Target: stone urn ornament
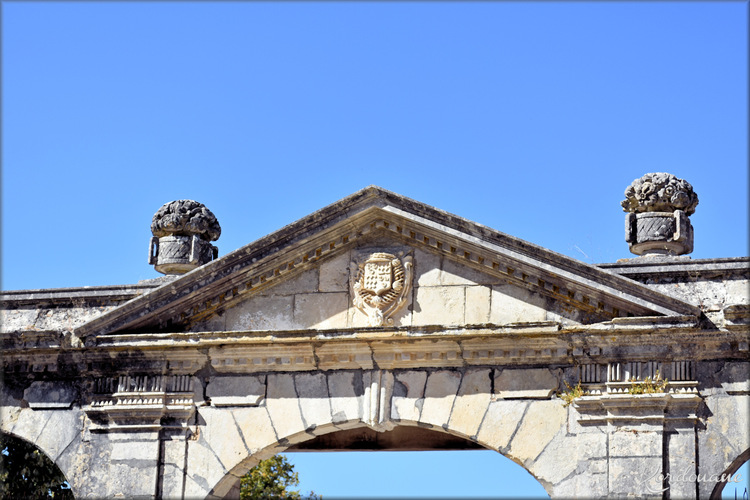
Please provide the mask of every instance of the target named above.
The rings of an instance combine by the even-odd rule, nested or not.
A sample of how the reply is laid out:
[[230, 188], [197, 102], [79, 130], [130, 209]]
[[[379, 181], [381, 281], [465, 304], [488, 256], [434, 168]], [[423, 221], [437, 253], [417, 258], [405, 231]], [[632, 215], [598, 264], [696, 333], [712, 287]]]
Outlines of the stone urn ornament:
[[148, 262], [159, 272], [163, 274], [183, 274], [204, 264], [218, 257], [218, 248], [210, 243], [218, 239], [221, 233], [221, 229], [217, 219], [211, 211], [202, 204], [192, 200], [177, 200], [165, 204], [154, 214], [151, 225], [151, 229], [153, 236], [150, 241]]
[[668, 173], [649, 173], [632, 182], [625, 192], [626, 199], [621, 204], [626, 214], [626, 238], [631, 252], [637, 255], [683, 255], [693, 251], [693, 228], [689, 219], [698, 203], [698, 197], [689, 183]]

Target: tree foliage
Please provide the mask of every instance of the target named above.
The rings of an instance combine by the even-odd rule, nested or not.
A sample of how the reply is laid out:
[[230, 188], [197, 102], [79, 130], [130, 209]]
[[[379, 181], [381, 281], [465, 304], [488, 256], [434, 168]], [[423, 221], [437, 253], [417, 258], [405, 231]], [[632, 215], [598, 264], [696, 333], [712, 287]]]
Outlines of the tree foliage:
[[0, 433], [0, 498], [5, 498], [74, 499], [70, 487], [60, 469], [43, 453], [39, 449], [24, 440]]
[[[242, 477], [240, 484], [240, 500], [271, 499], [288, 499], [299, 500], [303, 498], [298, 490], [291, 490], [290, 488], [299, 484], [298, 473], [294, 472], [294, 466], [281, 454], [262, 461]], [[312, 492], [305, 498], [312, 500], [319, 500], [323, 498]]]

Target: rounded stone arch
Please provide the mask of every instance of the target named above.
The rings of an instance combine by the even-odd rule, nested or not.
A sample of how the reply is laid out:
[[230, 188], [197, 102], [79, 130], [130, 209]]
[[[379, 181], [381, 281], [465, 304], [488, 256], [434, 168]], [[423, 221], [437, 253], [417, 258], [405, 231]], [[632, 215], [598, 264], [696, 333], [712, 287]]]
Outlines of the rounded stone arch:
[[[729, 464], [727, 468], [719, 477], [720, 479], [733, 477], [737, 472], [746, 462], [750, 461], [750, 447]], [[719, 480], [715, 485], [709, 498], [713, 500], [722, 498], [723, 489], [730, 483]], [[743, 483], [743, 484], [747, 485], [747, 477]]]
[[65, 489], [70, 491], [70, 498], [74, 498], [71, 484], [67, 477], [58, 465], [47, 452], [34, 442], [19, 435], [7, 431], [4, 429], [0, 431], [0, 451], [4, 452], [6, 447], [17, 448], [17, 452], [21, 452], [25, 450], [34, 450], [39, 452], [41, 456], [41, 465], [49, 470], [49, 476], [58, 476], [69, 486]]
[[[208, 499], [223, 498], [239, 498], [239, 479], [262, 460], [294, 448], [291, 443], [300, 444], [330, 434], [343, 433], [360, 429], [372, 429], [360, 420], [336, 424], [328, 423], [315, 428], [315, 436], [306, 431], [283, 437], [280, 442], [288, 443], [288, 446], [281, 445], [277, 442], [239, 461], [229, 472], [225, 474], [211, 490], [207, 497]], [[477, 448], [495, 452], [519, 465], [544, 487], [549, 495], [544, 481], [539, 478], [530, 470], [523, 465], [518, 459], [479, 443], [460, 433], [449, 429], [430, 427], [414, 422], [400, 422], [389, 431], [401, 429], [420, 429], [421, 437], [426, 433], [445, 434], [469, 441], [476, 444]]]
[[40, 450], [61, 472], [71, 486], [73, 493], [77, 495], [79, 486], [78, 475], [71, 469], [74, 465], [81, 438], [84, 417], [83, 412], [77, 409], [66, 410], [21, 408], [20, 404], [14, 407], [4, 408], [0, 432], [22, 440], [31, 444]]
[[273, 373], [265, 379], [263, 394], [253, 406], [233, 407], [204, 406], [200, 408], [195, 435], [188, 443], [188, 463], [185, 496], [225, 497], [240, 477], [259, 461], [325, 434], [367, 427], [379, 432], [399, 427], [430, 429], [470, 441], [474, 445], [498, 452], [524, 468], [538, 481], [550, 496], [574, 496], [590, 486], [578, 484], [579, 469], [585, 466], [590, 454], [602, 447], [605, 436], [601, 433], [578, 434], [569, 432], [569, 411], [560, 400], [551, 396], [528, 398], [496, 398], [491, 391], [492, 369], [487, 366], [390, 371], [372, 370], [335, 370], [327, 372]]

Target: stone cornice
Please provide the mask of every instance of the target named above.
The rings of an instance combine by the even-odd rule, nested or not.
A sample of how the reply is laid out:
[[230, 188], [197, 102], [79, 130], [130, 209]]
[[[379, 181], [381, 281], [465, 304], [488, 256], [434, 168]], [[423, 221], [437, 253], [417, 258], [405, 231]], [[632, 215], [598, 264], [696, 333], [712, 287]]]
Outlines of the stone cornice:
[[685, 256], [661, 256], [659, 257], [640, 257], [629, 259], [623, 259], [615, 263], [598, 264], [597, 267], [636, 280], [643, 281], [650, 279], [667, 277], [695, 281], [706, 280], [720, 277], [724, 279], [735, 279], [739, 278], [750, 279], [750, 257], [723, 258], [711, 259], [691, 259]]
[[100, 303], [110, 303], [114, 301], [126, 301], [150, 291], [162, 285], [163, 282], [142, 284], [61, 288], [53, 289], [40, 289], [5, 291], [0, 292], [0, 305], [4, 308], [11, 308], [32, 305], [36, 307], [51, 306], [73, 306], [77, 305], [94, 306]]
[[579, 413], [579, 424], [599, 424], [605, 422], [616, 424], [642, 422], [661, 423], [665, 421], [698, 421], [697, 410], [703, 399], [697, 394], [653, 393], [655, 394], [611, 394], [599, 396], [584, 396], [575, 400], [573, 405]]
[[648, 321], [615, 321], [592, 328], [561, 328], [559, 324], [550, 322], [504, 326], [482, 325], [471, 327], [372, 328], [318, 331], [313, 336], [309, 331], [197, 332], [124, 334], [100, 336], [95, 347], [81, 349], [25, 348], [7, 349], [3, 360], [6, 372], [57, 371], [59, 363], [75, 365], [80, 372], [106, 373], [116, 365], [122, 370], [153, 372], [192, 373], [209, 363], [218, 372], [237, 372], [300, 371], [340, 369], [397, 369], [478, 365], [500, 366], [604, 363], [621, 360], [633, 361], [730, 358], [749, 360], [750, 356], [745, 335], [741, 332], [701, 330], [696, 319], [688, 317], [676, 318], [653, 317]]
[[82, 337], [123, 331], [172, 330], [200, 320], [306, 268], [314, 263], [352, 247], [356, 242], [373, 235], [385, 236], [405, 244], [439, 253], [516, 285], [528, 288], [592, 313], [604, 320], [619, 316], [680, 315], [698, 315], [699, 311], [696, 307], [609, 272], [556, 253], [377, 188], [369, 188], [274, 233], [182, 276], [77, 328], [76, 334]]

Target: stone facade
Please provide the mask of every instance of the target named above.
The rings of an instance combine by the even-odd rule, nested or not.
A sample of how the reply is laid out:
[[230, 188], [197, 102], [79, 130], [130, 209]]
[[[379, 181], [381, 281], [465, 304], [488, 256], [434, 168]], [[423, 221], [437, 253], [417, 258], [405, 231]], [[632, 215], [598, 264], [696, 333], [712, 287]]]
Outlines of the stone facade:
[[[553, 497], [712, 497], [724, 486], [719, 476], [733, 473], [750, 455], [750, 351], [748, 347], [750, 258], [697, 260], [675, 256], [646, 256], [593, 267], [373, 186], [193, 271], [124, 287], [2, 292], [3, 385], [0, 430], [33, 442], [62, 469], [78, 498], [220, 498], [237, 496], [238, 479], [258, 461], [285, 450], [350, 449], [493, 449], [526, 468]], [[571, 387], [581, 389], [580, 397], [561, 399]]]

